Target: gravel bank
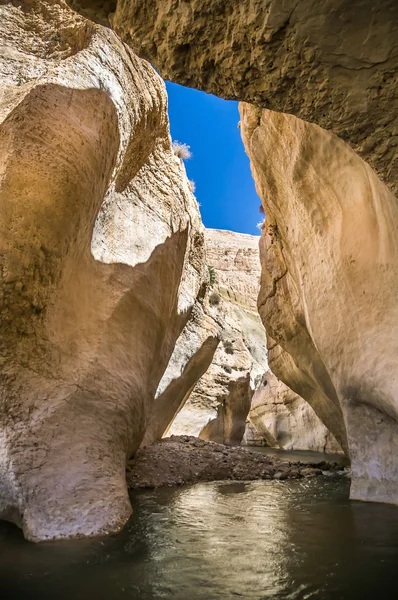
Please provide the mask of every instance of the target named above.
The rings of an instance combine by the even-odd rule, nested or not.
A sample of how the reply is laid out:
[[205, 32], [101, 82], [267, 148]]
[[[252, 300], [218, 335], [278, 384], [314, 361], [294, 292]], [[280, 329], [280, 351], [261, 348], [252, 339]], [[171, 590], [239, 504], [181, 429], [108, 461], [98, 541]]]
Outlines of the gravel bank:
[[270, 479], [283, 480], [318, 476], [325, 472], [340, 472], [341, 468], [336, 462], [327, 462], [308, 464], [297, 462], [285, 462], [277, 458], [265, 455], [239, 447], [231, 447], [209, 442], [190, 436], [171, 436], [144, 448], [138, 451], [134, 459], [129, 462], [127, 470], [127, 480], [129, 488], [148, 488], [178, 485], [201, 481]]

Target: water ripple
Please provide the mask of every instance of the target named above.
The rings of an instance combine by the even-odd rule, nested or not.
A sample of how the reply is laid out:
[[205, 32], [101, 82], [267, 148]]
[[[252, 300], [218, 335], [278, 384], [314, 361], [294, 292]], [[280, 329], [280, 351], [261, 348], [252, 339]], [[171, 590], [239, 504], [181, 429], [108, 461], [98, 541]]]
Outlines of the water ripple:
[[360, 600], [379, 598], [386, 600], [396, 597], [398, 546], [398, 507], [348, 501], [348, 481], [324, 477], [309, 480], [205, 483], [184, 487], [135, 492], [133, 496], [134, 516], [124, 532], [111, 538], [36, 545], [25, 542], [17, 529], [7, 524], [0, 524], [0, 585], [2, 598], [16, 600], [36, 599], [111, 600], [125, 599], [222, 600], [241, 598], [252, 600]]

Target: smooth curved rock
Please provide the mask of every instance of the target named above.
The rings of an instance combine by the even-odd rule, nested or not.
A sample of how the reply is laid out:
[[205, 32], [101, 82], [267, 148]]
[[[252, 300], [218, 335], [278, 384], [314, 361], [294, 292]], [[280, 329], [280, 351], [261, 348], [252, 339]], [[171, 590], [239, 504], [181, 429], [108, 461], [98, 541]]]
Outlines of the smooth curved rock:
[[203, 297], [196, 302], [188, 322], [177, 341], [168, 365], [156, 392], [156, 396], [152, 406], [144, 438], [141, 445], [145, 446], [159, 440], [166, 435], [176, 416], [182, 409], [198, 381], [204, 374], [212, 362], [215, 352], [220, 341], [219, 328], [212, 318], [205, 312], [203, 304]]
[[[268, 331], [278, 345], [275, 356], [270, 353], [270, 363], [275, 373], [310, 402], [317, 414], [327, 423], [323, 410], [328, 406], [330, 411], [328, 427], [341, 443], [341, 428], [335, 428], [343, 414], [352, 466], [351, 497], [367, 500], [398, 503], [397, 489], [398, 465], [395, 450], [395, 440], [398, 430], [398, 385], [396, 359], [398, 355], [398, 232], [398, 201], [367, 164], [363, 161], [340, 139], [316, 126], [293, 117], [241, 104], [243, 140], [252, 162], [253, 174], [267, 214], [262, 239], [262, 287], [259, 299], [259, 310]], [[322, 394], [312, 395], [304, 393], [308, 382], [317, 384]]]
[[328, 453], [341, 453], [342, 449], [333, 435], [325, 426], [308, 403], [290, 389], [271, 372], [267, 371], [264, 375], [261, 382], [253, 396], [245, 433], [245, 444], [250, 445], [263, 445], [280, 448], [286, 450], [307, 450]]
[[19, 524], [27, 538], [34, 541], [101, 534], [119, 530], [131, 513], [125, 478], [125, 462], [140, 444], [153, 398], [177, 339], [190, 314], [203, 274], [203, 234], [197, 204], [189, 189], [183, 166], [172, 152], [166, 111], [167, 99], [163, 82], [150, 65], [134, 56], [110, 30], [96, 26], [73, 13], [64, 2], [31, 1], [0, 6], [3, 45], [0, 66], [0, 213], [1, 338], [0, 437], [0, 516]]

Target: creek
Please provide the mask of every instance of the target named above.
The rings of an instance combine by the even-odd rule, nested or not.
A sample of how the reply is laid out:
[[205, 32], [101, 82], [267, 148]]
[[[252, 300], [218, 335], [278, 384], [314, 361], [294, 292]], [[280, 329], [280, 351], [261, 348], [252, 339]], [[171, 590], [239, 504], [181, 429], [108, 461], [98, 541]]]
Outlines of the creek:
[[108, 538], [37, 544], [27, 543], [17, 528], [4, 522], [0, 523], [0, 576], [1, 598], [13, 600], [41, 599], [106, 600], [137, 599], [210, 600], [244, 598], [252, 600], [271, 599], [363, 600], [369, 598], [394, 598], [398, 580], [398, 507], [348, 501], [349, 481], [344, 477], [326, 477], [287, 481], [223, 482], [201, 483], [189, 486], [132, 492], [134, 515], [124, 531]]

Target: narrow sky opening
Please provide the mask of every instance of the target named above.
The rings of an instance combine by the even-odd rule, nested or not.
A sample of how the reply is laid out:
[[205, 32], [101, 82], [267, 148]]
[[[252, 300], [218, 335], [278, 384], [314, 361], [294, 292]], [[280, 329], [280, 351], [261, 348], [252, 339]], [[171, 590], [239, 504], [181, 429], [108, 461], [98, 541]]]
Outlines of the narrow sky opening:
[[195, 195], [199, 203], [204, 225], [209, 228], [226, 229], [238, 232], [259, 235], [260, 231], [255, 225], [265, 217], [258, 211], [261, 201], [256, 193], [253, 179], [251, 174], [249, 160], [245, 152], [238, 126], [239, 121], [238, 102], [221, 99], [209, 94], [167, 82], [166, 83], [169, 99], [169, 115], [172, 139], [189, 145], [193, 157], [185, 162], [188, 177], [195, 182]]

